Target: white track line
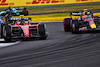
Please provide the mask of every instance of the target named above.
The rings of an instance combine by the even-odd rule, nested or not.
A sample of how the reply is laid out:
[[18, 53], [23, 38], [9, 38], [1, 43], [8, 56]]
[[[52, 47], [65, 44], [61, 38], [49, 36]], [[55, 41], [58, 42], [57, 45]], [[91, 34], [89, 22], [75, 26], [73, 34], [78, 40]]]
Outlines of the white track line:
[[[0, 47], [5, 47], [17, 44], [21, 42], [22, 41], [15, 41], [17, 42], [5, 43], [0, 43]], [[1, 42], [1, 38], [0, 40]], [[2, 40], [3, 40], [3, 39], [2, 38]]]
[[0, 39], [0, 41], [6, 41], [4, 39]]

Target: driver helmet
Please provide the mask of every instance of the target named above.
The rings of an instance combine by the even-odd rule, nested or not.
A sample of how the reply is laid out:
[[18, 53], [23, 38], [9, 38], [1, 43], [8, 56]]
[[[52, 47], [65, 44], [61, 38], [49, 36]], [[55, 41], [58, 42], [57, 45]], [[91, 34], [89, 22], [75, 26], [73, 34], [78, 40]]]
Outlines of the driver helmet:
[[88, 9], [84, 9], [83, 15], [87, 15], [88, 13]]
[[21, 25], [24, 25], [25, 21], [23, 20], [21, 20]]

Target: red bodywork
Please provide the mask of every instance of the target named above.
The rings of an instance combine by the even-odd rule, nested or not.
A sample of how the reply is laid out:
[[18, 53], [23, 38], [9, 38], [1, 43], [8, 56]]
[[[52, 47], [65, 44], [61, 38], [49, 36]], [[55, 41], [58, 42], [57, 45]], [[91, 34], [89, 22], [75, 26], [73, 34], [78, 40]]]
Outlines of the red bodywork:
[[22, 23], [17, 23], [13, 24], [12, 22], [11, 26], [12, 24], [12, 28], [15, 27], [21, 28], [23, 31], [25, 37], [29, 37], [29, 27], [36, 27], [37, 28], [38, 27], [37, 23], [30, 24], [29, 21], [28, 23], [24, 23], [24, 25], [20, 24]]

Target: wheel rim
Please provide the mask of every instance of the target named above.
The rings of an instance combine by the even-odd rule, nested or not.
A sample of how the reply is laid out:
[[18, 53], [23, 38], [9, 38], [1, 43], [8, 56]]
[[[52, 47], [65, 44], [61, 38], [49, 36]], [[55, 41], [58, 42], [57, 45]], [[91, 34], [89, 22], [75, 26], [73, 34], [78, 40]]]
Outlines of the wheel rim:
[[6, 31], [4, 26], [3, 29], [3, 34], [6, 38]]
[[75, 24], [73, 22], [72, 27], [73, 31], [75, 31]]
[[6, 36], [6, 31], [4, 31], [4, 36]]

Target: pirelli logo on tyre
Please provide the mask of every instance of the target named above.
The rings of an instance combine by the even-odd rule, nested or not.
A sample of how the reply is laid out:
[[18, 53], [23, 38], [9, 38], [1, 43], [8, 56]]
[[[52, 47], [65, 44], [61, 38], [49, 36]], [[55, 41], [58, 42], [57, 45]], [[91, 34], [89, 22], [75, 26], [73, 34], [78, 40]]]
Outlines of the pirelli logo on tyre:
[[31, 2], [26, 2], [26, 4], [48, 4], [51, 3], [49, 4], [56, 3], [64, 3], [66, 1], [64, 0], [34, 0]]
[[14, 3], [7, 3], [6, 0], [0, 0], [0, 5], [4, 5], [2, 6], [7, 5], [14, 5]]

